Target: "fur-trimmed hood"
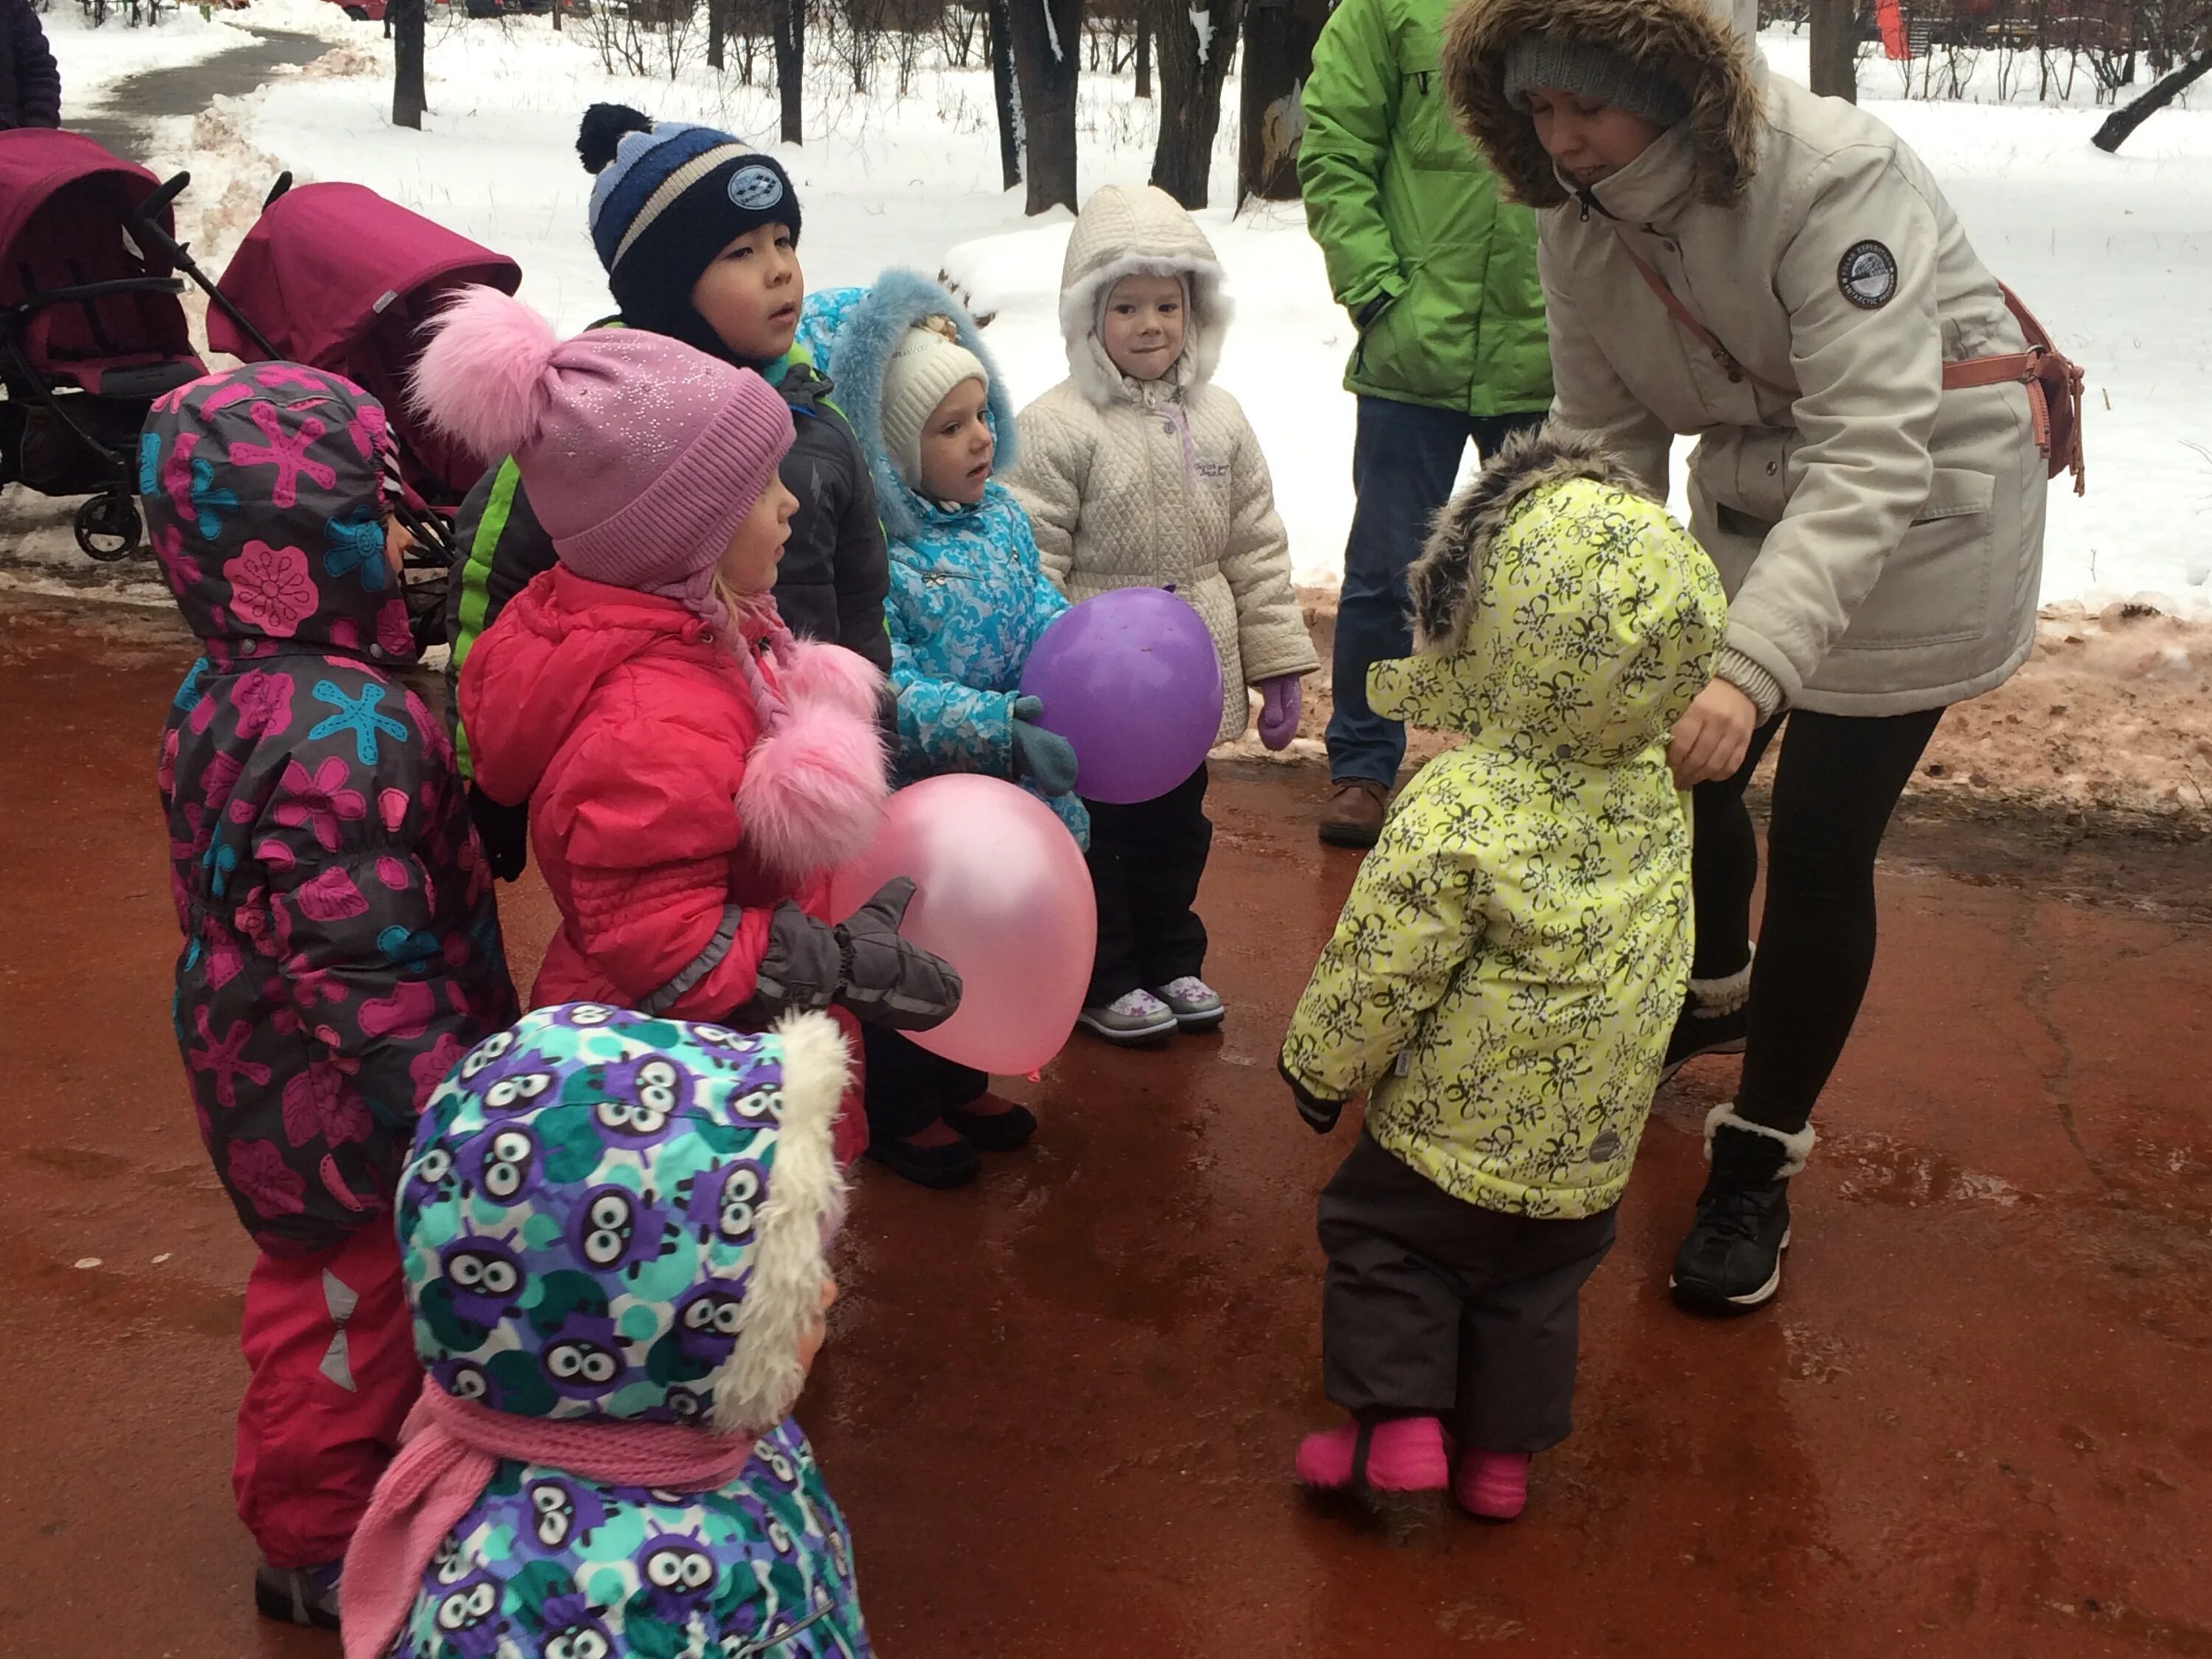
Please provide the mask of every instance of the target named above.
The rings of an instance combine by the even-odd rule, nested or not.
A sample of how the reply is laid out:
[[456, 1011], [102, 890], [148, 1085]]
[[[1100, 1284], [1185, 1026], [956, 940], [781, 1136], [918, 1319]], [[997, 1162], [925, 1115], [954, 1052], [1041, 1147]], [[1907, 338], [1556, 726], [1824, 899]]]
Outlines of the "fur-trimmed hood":
[[1595, 441], [1549, 426], [1516, 439], [1438, 514], [1426, 548], [1409, 574], [1418, 654], [1374, 666], [1370, 676], [1370, 706], [1385, 716], [1477, 737], [1485, 745], [1522, 758], [1619, 763], [1658, 744], [1711, 676], [1726, 621], [1718, 576], [1706, 555], [1616, 459]]
[[399, 1186], [397, 1226], [418, 1354], [438, 1387], [495, 1411], [532, 1419], [672, 1423], [757, 1435], [788, 1414], [805, 1378], [799, 1343], [820, 1315], [828, 1244], [843, 1213], [844, 1186], [832, 1152], [832, 1122], [851, 1067], [842, 1036], [825, 1015], [794, 1015], [765, 1035], [662, 1019], [599, 1004], [572, 1003], [535, 1011], [471, 1049], [426, 1106]]
[[1064, 258], [1059, 312], [1072, 379], [1086, 400], [1098, 406], [1137, 397], [1133, 383], [1112, 363], [1097, 331], [1100, 306], [1113, 285], [1125, 276], [1152, 274], [1184, 279], [1188, 303], [1182, 355], [1163, 379], [1183, 392], [1209, 382], [1218, 362], [1233, 308], [1226, 294], [1224, 273], [1211, 244], [1184, 208], [1158, 186], [1107, 185], [1093, 193], [1079, 216]]
[[910, 541], [924, 530], [924, 500], [903, 483], [884, 443], [882, 428], [884, 374], [890, 357], [907, 331], [931, 316], [945, 316], [954, 324], [959, 343], [981, 361], [988, 375], [986, 414], [997, 441], [993, 471], [1002, 475], [1015, 459], [1016, 427], [1006, 385], [969, 312], [942, 285], [909, 270], [886, 270], [868, 289], [832, 290], [810, 303], [801, 338], [816, 364], [836, 384], [838, 405], [846, 416], [869, 466], [883, 528], [892, 541]]
[[1504, 82], [1506, 51], [1515, 40], [1528, 34], [1595, 44], [1618, 52], [1678, 86], [1689, 100], [1691, 112], [1681, 124], [1692, 154], [1692, 187], [1698, 199], [1721, 207], [1735, 201], [1758, 165], [1763, 112], [1760, 63], [1734, 19], [1698, 0], [1465, 0], [1445, 24], [1441, 64], [1445, 91], [1461, 123], [1513, 198], [1537, 210], [1562, 205], [1574, 194], [1536, 138], [1533, 118], [1507, 101]]

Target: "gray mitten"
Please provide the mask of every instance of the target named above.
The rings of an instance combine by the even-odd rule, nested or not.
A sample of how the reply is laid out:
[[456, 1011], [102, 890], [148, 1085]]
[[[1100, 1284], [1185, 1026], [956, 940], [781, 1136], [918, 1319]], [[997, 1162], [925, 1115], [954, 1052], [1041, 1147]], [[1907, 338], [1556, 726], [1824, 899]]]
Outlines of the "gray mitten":
[[913, 880], [901, 877], [885, 883], [869, 902], [835, 930], [842, 951], [841, 987], [837, 1000], [861, 1020], [892, 1030], [926, 1030], [942, 1024], [958, 1008], [963, 987], [957, 973], [945, 962], [902, 937], [897, 930], [916, 888]]
[[1055, 797], [1066, 795], [1075, 787], [1079, 763], [1072, 745], [1063, 738], [1033, 724], [1042, 706], [1040, 699], [1031, 696], [1017, 697], [1012, 707], [1014, 778], [1032, 780], [1044, 794]]
[[899, 877], [886, 884], [848, 921], [833, 927], [811, 916], [788, 901], [779, 904], [771, 917], [769, 945], [757, 970], [756, 993], [743, 1009], [751, 1024], [791, 1010], [812, 1011], [840, 1003], [862, 1021], [895, 1030], [925, 1030], [941, 1024], [958, 1008], [963, 982], [949, 964], [897, 934], [897, 927], [915, 890], [912, 880]]

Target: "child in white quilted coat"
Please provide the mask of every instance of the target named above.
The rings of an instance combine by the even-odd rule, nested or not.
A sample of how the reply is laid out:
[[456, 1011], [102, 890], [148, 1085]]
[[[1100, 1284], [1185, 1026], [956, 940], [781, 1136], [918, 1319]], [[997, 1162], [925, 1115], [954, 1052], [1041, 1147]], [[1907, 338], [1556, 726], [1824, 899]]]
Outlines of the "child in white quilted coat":
[[[1072, 373], [1019, 416], [1020, 459], [1006, 481], [1030, 515], [1046, 573], [1075, 601], [1131, 585], [1171, 588], [1190, 602], [1207, 623], [1224, 669], [1224, 700], [1218, 743], [1243, 737], [1251, 715], [1247, 687], [1261, 691], [1261, 738], [1271, 750], [1285, 747], [1298, 727], [1301, 677], [1319, 667], [1292, 590], [1287, 544], [1259, 442], [1236, 398], [1211, 382], [1231, 317], [1219, 265], [1206, 237], [1180, 205], [1159, 189], [1107, 186], [1091, 197], [1073, 229], [1063, 266], [1060, 317]], [[1203, 763], [1191, 778], [1158, 799], [1127, 806], [1092, 801], [1090, 859], [1099, 912], [1097, 957], [1083, 1025], [1110, 1041], [1139, 1044], [1220, 1024], [1224, 1005], [1201, 977], [1206, 933], [1193, 908], [1212, 840], [1203, 804], [1208, 777]]]

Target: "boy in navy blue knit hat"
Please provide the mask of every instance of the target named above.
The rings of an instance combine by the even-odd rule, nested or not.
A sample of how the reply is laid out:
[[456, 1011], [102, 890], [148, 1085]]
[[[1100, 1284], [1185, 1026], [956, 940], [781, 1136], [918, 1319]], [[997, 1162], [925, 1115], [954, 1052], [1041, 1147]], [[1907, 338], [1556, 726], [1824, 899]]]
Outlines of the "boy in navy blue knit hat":
[[[884, 621], [889, 563], [868, 467], [845, 419], [828, 400], [833, 386], [795, 340], [806, 295], [797, 251], [802, 212], [785, 168], [726, 132], [689, 123], [658, 122], [626, 106], [597, 104], [585, 112], [576, 147], [586, 170], [596, 174], [586, 222], [625, 326], [663, 334], [758, 374], [777, 387], [793, 416], [794, 440], [781, 472], [799, 502], [774, 592], [779, 612], [794, 634], [848, 647], [888, 673], [891, 659]], [[453, 687], [477, 638], [516, 592], [555, 562], [552, 543], [537, 522], [510, 457], [480, 482], [464, 503], [455, 526], [459, 563], [448, 591], [449, 687]], [[498, 806], [471, 790], [471, 804], [492, 868], [508, 880], [520, 873], [525, 857], [523, 812]], [[455, 732], [464, 774], [474, 775], [466, 732]]]

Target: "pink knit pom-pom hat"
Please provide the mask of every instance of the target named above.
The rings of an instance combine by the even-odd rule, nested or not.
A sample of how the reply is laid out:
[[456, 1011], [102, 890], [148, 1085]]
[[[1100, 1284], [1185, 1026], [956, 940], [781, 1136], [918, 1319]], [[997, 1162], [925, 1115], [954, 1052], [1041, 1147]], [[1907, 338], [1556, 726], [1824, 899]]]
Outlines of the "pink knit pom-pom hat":
[[414, 376], [413, 401], [428, 419], [489, 461], [513, 453], [533, 509], [562, 563], [585, 579], [674, 599], [719, 626], [729, 623], [712, 591], [715, 566], [736, 529], [765, 490], [793, 441], [792, 415], [762, 377], [651, 331], [607, 327], [564, 340], [532, 308], [489, 287], [468, 287], [434, 319]]

